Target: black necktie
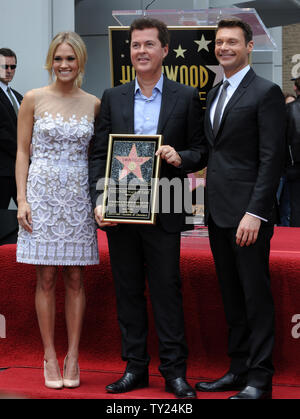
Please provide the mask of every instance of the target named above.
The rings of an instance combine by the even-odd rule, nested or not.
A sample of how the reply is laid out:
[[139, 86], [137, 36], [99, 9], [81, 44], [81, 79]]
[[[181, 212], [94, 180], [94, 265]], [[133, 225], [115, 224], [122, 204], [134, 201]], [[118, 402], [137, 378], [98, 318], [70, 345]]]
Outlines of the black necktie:
[[17, 116], [18, 114], [18, 109], [19, 111], [17, 103], [14, 97], [11, 92], [11, 90], [8, 86], [7, 91], [8, 95], [11, 101], [13, 107], [16, 114]]
[[221, 121], [221, 117], [224, 105], [227, 95], [227, 89], [230, 84], [226, 79], [223, 84], [221, 93], [217, 104], [213, 121], [213, 132], [215, 137], [216, 137], [220, 126]]

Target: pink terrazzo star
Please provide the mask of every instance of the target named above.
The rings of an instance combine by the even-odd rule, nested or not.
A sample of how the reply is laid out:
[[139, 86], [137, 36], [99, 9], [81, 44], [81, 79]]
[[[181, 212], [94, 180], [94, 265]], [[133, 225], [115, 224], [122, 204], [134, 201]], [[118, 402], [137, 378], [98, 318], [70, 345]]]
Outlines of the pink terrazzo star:
[[144, 180], [141, 172], [141, 165], [148, 161], [151, 157], [138, 157], [136, 148], [135, 144], [134, 144], [128, 156], [115, 156], [115, 158], [119, 160], [124, 166], [120, 174], [119, 180], [123, 179], [125, 177], [131, 173], [132, 173], [141, 180], [143, 181]]

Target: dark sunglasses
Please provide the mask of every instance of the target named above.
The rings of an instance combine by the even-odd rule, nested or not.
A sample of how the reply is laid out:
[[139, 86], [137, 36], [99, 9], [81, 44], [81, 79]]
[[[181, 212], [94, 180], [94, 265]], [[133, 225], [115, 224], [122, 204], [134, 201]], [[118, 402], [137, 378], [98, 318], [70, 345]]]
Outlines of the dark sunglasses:
[[7, 70], [10, 68], [12, 69], [10, 70], [15, 70], [17, 66], [18, 65], [0, 65], [0, 68]]

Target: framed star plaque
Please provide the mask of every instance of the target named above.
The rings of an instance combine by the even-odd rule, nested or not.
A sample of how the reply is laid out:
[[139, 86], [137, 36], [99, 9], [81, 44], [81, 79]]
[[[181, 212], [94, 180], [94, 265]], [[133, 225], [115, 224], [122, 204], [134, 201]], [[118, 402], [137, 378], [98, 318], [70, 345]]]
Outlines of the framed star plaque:
[[161, 158], [155, 154], [164, 141], [161, 135], [134, 135], [110, 134], [109, 139], [104, 192], [103, 201], [103, 220], [111, 222], [122, 223], [149, 224], [155, 224], [156, 218], [156, 206]]

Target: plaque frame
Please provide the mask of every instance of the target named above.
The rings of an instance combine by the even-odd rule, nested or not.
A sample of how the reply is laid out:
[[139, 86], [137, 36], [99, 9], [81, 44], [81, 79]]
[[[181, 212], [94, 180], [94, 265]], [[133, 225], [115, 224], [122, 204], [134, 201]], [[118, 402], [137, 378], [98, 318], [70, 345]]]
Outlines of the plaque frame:
[[[106, 167], [104, 190], [102, 208], [102, 215], [104, 223], [105, 222], [135, 224], [147, 224], [154, 225], [156, 222], [156, 211], [158, 192], [158, 184], [160, 175], [161, 161], [161, 157], [155, 155], [160, 146], [163, 145], [163, 135], [147, 135], [125, 134], [110, 134], [109, 137]], [[119, 186], [118, 182], [120, 179], [111, 186], [110, 182], [112, 178], [112, 173], [114, 161], [117, 157], [129, 157], [129, 154], [120, 155], [116, 156], [116, 149], [118, 145], [127, 144], [127, 147], [132, 142], [131, 153], [134, 145], [138, 155], [137, 146], [147, 142], [147, 145], [154, 147], [152, 154], [152, 156], [137, 156], [140, 157], [150, 157], [152, 159], [151, 170], [151, 180], [147, 182], [139, 184], [138, 182], [135, 184], [144, 186], [148, 185], [149, 195], [149, 205], [147, 215], [142, 215], [132, 214], [130, 215], [120, 212], [113, 215], [108, 213], [108, 208], [111, 190], [114, 186], [118, 191]], [[131, 172], [123, 177], [128, 179]], [[128, 183], [123, 182], [122, 185], [128, 187]], [[117, 200], [115, 202], [119, 207], [120, 205]], [[140, 167], [145, 163], [140, 163]], [[128, 201], [125, 206], [128, 207]]]

